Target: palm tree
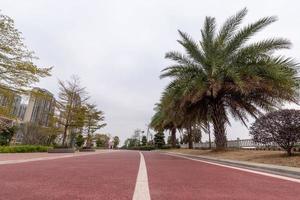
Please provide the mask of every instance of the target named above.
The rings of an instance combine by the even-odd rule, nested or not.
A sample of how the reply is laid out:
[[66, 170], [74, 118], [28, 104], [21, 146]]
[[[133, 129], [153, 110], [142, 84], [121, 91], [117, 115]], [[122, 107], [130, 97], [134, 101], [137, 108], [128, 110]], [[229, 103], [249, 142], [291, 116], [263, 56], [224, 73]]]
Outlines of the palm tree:
[[[172, 146], [175, 147], [176, 145], [176, 130], [186, 129], [188, 134], [188, 138], [189, 148], [192, 149], [193, 147], [193, 136], [192, 132], [194, 127], [201, 124], [201, 123], [196, 116], [193, 116], [194, 112], [187, 112], [186, 108], [180, 106], [180, 102], [178, 97], [181, 88], [173, 87], [167, 87], [163, 93], [161, 98], [160, 103], [156, 104], [155, 110], [156, 112], [151, 121], [150, 126], [156, 130], [159, 131], [169, 130], [171, 132], [171, 136]], [[201, 127], [203, 126], [198, 126]]]
[[180, 107], [185, 107], [187, 111], [203, 121], [210, 119], [214, 129], [214, 133], [217, 149], [222, 149], [226, 147], [226, 126], [230, 125], [229, 118], [229, 114], [246, 125], [249, 115], [255, 118], [264, 111], [269, 111], [282, 105], [283, 101], [296, 102], [298, 97], [299, 80], [296, 76], [297, 72], [296, 70], [297, 64], [290, 58], [278, 55], [273, 55], [275, 50], [290, 48], [291, 44], [287, 39], [279, 38], [266, 39], [258, 42], [250, 43], [249, 40], [253, 35], [272, 23], [276, 21], [276, 17], [268, 17], [262, 18], [253, 23], [241, 28], [239, 26], [247, 13], [246, 7], [235, 15], [228, 18], [217, 32], [215, 18], [211, 17], [206, 17], [203, 27], [201, 31], [202, 38], [199, 42], [195, 42], [189, 35], [179, 30], [181, 38], [178, 42], [185, 49], [185, 54], [177, 52], [168, 52], [165, 57], [176, 63], [166, 68], [162, 71], [161, 78], [170, 77], [172, 80], [168, 87], [171, 88], [177, 88], [176, 98], [180, 98]]
[[176, 130], [177, 128], [175, 123], [168, 115], [165, 110], [164, 111], [161, 104], [157, 104], [154, 110], [156, 111], [156, 112], [152, 118], [150, 123], [150, 127], [159, 132], [162, 132], [166, 130], [170, 130], [171, 131], [171, 135], [172, 147], [175, 147], [176, 145]]

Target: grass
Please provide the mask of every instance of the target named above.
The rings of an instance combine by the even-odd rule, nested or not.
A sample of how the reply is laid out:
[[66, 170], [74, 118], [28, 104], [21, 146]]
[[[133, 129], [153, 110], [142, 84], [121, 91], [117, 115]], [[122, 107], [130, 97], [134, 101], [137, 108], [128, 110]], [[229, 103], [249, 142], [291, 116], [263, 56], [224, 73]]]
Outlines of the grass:
[[286, 153], [282, 151], [273, 151], [251, 150], [239, 150], [233, 149], [219, 152], [210, 150], [187, 149], [172, 149], [170, 150], [166, 150], [164, 151], [182, 153], [194, 155], [200, 155], [213, 157], [217, 158], [234, 160], [260, 163], [277, 165], [295, 167], [300, 167], [300, 153], [294, 153], [294, 155], [290, 157], [286, 156]]
[[32, 145], [18, 145], [14, 146], [0, 146], [0, 153], [20, 153], [37, 152], [47, 152], [48, 148], [49, 148], [48, 146]]

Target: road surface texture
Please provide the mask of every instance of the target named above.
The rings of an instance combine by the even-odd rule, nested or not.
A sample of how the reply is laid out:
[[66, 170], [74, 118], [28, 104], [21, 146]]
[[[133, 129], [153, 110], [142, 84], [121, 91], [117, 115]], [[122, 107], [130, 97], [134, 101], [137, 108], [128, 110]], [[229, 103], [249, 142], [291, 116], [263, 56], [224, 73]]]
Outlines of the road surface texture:
[[184, 199], [189, 200], [263, 200], [291, 200], [300, 199], [300, 183], [293, 182], [256, 174], [200, 162], [172, 156], [155, 153], [144, 153], [148, 171], [150, 192], [152, 200], [166, 200], [164, 199], [180, 200]]
[[[216, 165], [175, 156], [163, 154], [158, 152], [118, 151], [108, 151], [95, 154], [83, 154], [79, 156], [55, 158], [52, 154], [48, 156], [52, 159], [48, 159], [35, 161], [31, 160], [21, 163], [0, 164], [0, 200], [100, 200], [151, 200], [217, 200], [253, 200], [257, 199], [262, 200], [295, 200], [300, 199], [300, 181], [295, 179], [286, 180], [280, 177], [274, 177]], [[25, 155], [12, 158], [8, 156], [7, 160], [27, 159]], [[36, 155], [27, 156], [30, 159], [39, 157]], [[42, 154], [41, 158], [47, 158], [47, 154]], [[0, 156], [0, 160], [5, 161], [4, 157]]]
[[37, 161], [15, 164], [0, 165], [0, 199], [3, 200], [66, 200], [95, 200], [101, 199], [108, 200], [117, 199], [124, 200], [131, 199], [133, 195], [139, 164], [139, 156], [138, 152], [115, 152], [111, 153], [102, 153], [100, 154], [50, 160]]

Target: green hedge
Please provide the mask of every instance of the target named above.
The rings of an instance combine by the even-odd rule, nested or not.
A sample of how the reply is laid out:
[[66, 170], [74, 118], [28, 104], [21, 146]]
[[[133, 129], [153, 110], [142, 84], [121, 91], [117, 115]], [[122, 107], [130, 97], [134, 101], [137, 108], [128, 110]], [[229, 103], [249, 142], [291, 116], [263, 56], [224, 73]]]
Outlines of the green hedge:
[[[174, 148], [170, 145], [165, 145], [160, 148], [161, 149], [172, 149]], [[177, 146], [173, 147], [179, 149], [180, 147], [180, 145], [175, 145]]]
[[[170, 145], [165, 145], [160, 148], [156, 148], [155, 146], [140, 146], [128, 148], [124, 147], [121, 147], [121, 149], [137, 150], [145, 151], [149, 151], [157, 149], [169, 149], [174, 148]], [[180, 148], [180, 145], [176, 145], [175, 149], [176, 148]]]
[[153, 146], [139, 146], [135, 147], [129, 148], [130, 150], [134, 150], [149, 151], [153, 150], [156, 148]]
[[47, 146], [31, 145], [18, 145], [14, 146], [0, 146], [0, 153], [18, 153], [35, 152], [47, 152], [47, 151], [49, 147]]

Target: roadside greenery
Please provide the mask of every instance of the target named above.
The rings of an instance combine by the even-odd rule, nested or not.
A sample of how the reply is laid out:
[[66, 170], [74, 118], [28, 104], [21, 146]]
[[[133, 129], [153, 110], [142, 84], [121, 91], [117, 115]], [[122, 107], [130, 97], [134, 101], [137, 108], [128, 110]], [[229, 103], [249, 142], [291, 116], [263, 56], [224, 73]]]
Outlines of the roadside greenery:
[[108, 148], [109, 144], [110, 136], [106, 134], [96, 134], [95, 136], [96, 142], [96, 146], [99, 148]]
[[48, 148], [52, 148], [47, 146], [33, 145], [17, 145], [15, 146], [0, 146], [0, 153], [21, 153], [38, 152], [47, 152]]
[[84, 139], [82, 135], [80, 133], [76, 138], [76, 146], [80, 148], [81, 147], [83, 146], [85, 140]]
[[0, 146], [3, 145], [9, 145], [9, 144], [11, 141], [17, 130], [17, 127], [15, 126], [9, 126], [3, 123], [1, 123], [0, 126]]
[[113, 137], [113, 140], [114, 146], [112, 147], [117, 148], [120, 142], [120, 140], [118, 136], [114, 136], [116, 137]]
[[37, 59], [33, 51], [29, 50], [25, 44], [23, 37], [21, 33], [15, 26], [14, 20], [7, 16], [0, 13], [0, 46], [1, 44], [0, 53], [1, 54], [0, 61], [0, 75], [1, 85], [7, 87], [12, 88], [18, 91], [23, 91], [27, 90], [29, 86], [39, 81], [39, 78], [50, 76], [51, 68], [42, 68], [34, 64], [33, 61]]
[[[174, 63], [162, 71], [161, 78], [167, 78], [172, 79], [163, 92], [160, 101], [156, 106], [154, 115], [151, 121], [151, 127], [158, 131], [171, 130], [174, 143], [177, 130], [186, 130], [190, 138], [195, 127], [200, 127], [204, 130], [210, 122], [213, 127], [215, 141], [218, 151], [227, 147], [226, 127], [230, 124], [230, 116], [246, 124], [249, 116], [258, 117], [264, 112], [268, 112], [279, 107], [285, 102], [293, 102], [297, 103], [299, 95], [299, 80], [296, 69], [299, 65], [292, 59], [274, 52], [278, 50], [290, 48], [292, 42], [283, 38], [272, 38], [254, 42], [250, 40], [255, 34], [276, 21], [277, 17], [264, 17], [244, 27], [239, 27], [248, 12], [246, 8], [227, 19], [223, 25], [217, 30], [215, 17], [206, 17], [201, 32], [201, 38], [198, 43], [186, 33], [179, 30], [180, 38], [177, 42], [184, 48], [185, 53], [174, 51], [166, 53], [165, 57]], [[189, 148], [193, 147], [189, 141]]]
[[[126, 139], [123, 146], [122, 145], [121, 149], [137, 150], [148, 151], [158, 149], [165, 149], [176, 148], [180, 148], [179, 142], [177, 141], [175, 146], [174, 146], [171, 144], [166, 144], [165, 141], [165, 137], [163, 132], [159, 132], [156, 134], [154, 136], [153, 140], [148, 140], [146, 135], [141, 136], [140, 133], [144, 133], [141, 130], [137, 129], [136, 129], [131, 137]], [[140, 137], [142, 138], [140, 141]]]
[[300, 110], [296, 110], [292, 109], [290, 110], [286, 109], [272, 112], [267, 114], [256, 120], [256, 121], [251, 127], [250, 131], [250, 135], [252, 135], [254, 141], [260, 143], [267, 145], [271, 145], [272, 142], [277, 144], [283, 149], [287, 152], [288, 156], [292, 156], [292, 150], [295, 146], [297, 142], [300, 142]]

